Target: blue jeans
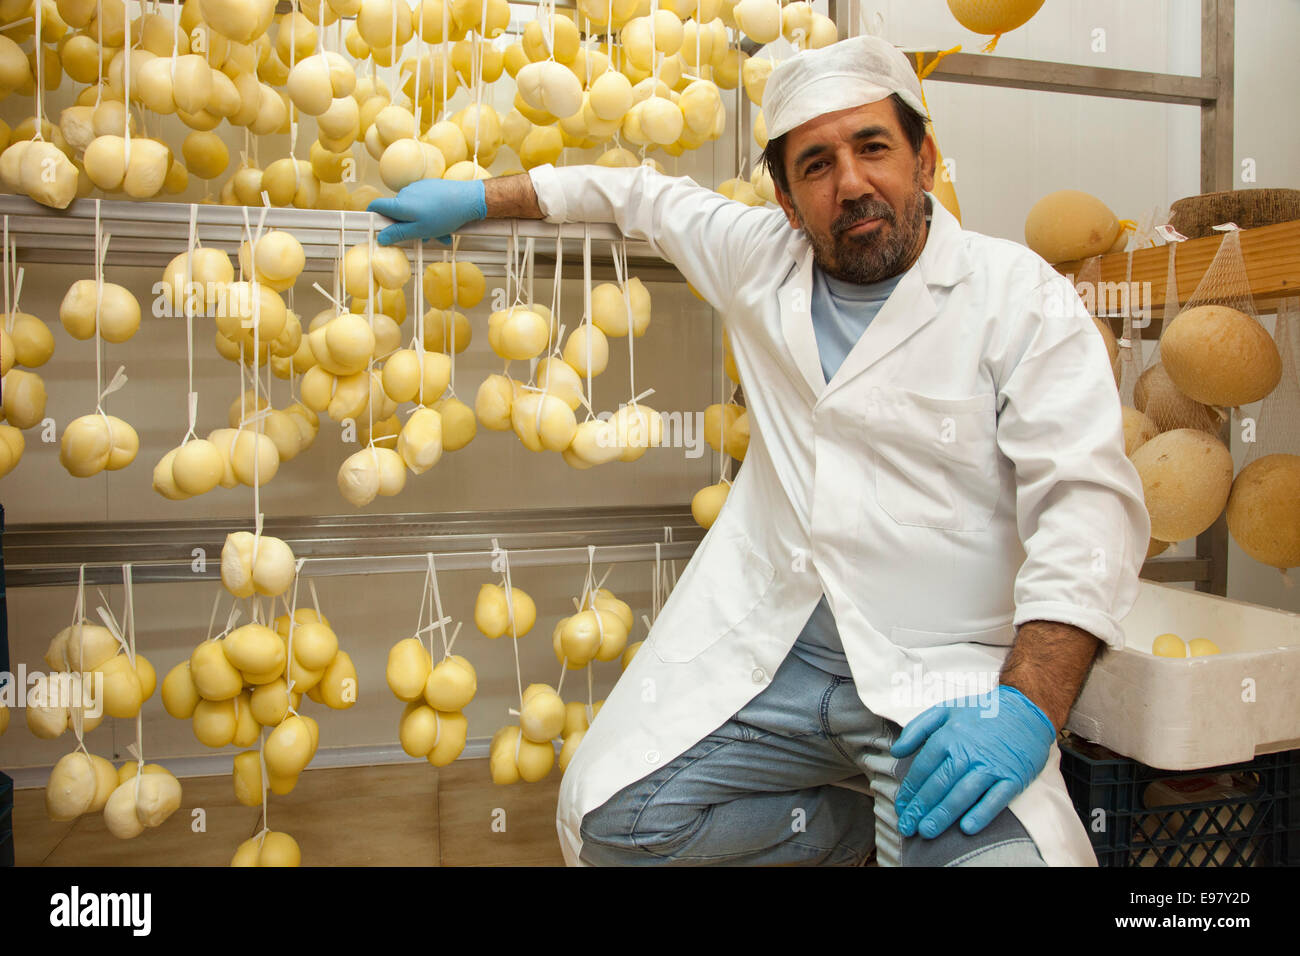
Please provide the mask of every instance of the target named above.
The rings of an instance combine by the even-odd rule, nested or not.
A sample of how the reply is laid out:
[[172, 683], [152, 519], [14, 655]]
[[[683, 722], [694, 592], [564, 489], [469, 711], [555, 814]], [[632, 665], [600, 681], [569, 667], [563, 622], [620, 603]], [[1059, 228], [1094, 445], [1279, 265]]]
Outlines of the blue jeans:
[[[789, 654], [768, 686], [718, 729], [667, 764], [625, 788], [582, 818], [580, 860], [591, 865], [862, 865], [875, 850], [879, 865], [930, 866], [1045, 866], [1035, 844], [1014, 815], [1006, 809], [982, 832], [967, 836], [955, 824], [933, 840], [900, 837], [893, 801], [912, 759], [899, 760], [888, 753], [901, 727], [866, 710], [850, 678], [831, 675]], [[864, 773], [872, 794], [832, 785]]]

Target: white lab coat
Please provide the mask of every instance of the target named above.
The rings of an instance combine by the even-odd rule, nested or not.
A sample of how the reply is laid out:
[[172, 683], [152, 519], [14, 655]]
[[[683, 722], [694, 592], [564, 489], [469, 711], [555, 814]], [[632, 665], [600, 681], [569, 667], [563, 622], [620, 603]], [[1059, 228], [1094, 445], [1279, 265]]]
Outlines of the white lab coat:
[[[722, 314], [745, 390], [752, 430], [748, 451], [725, 506], [690, 561], [649, 634], [578, 747], [562, 781], [556, 824], [567, 863], [579, 865], [581, 818], [619, 790], [669, 762], [726, 721], [767, 686], [825, 591], [860, 695], [866, 708], [901, 725], [949, 694], [932, 695], [941, 680], [993, 683], [1021, 622], [1038, 619], [1073, 623], [1115, 648], [1124, 646], [1119, 621], [1133, 604], [1150, 535], [1139, 476], [1125, 455], [1120, 406], [1105, 346], [1069, 282], [1023, 245], [967, 231], [931, 196], [932, 220], [925, 247], [828, 385], [823, 378], [810, 313], [813, 255], [804, 231], [791, 229], [780, 209], [745, 206], [682, 177], [666, 177], [650, 168], [541, 167], [529, 172], [547, 222], [614, 222], [629, 238], [648, 241]], [[1054, 744], [1046, 768], [1010, 806], [1049, 865], [1096, 865], [1090, 843], [1065, 790]]]

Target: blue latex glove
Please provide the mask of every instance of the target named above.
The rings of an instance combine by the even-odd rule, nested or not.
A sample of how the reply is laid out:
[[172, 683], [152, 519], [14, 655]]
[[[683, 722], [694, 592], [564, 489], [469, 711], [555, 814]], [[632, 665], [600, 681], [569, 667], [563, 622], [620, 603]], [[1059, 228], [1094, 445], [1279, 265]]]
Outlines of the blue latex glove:
[[434, 238], [445, 245], [450, 245], [450, 234], [469, 222], [487, 218], [484, 180], [459, 181], [434, 178], [419, 180], [401, 189], [396, 196], [374, 199], [366, 210], [395, 220], [395, 224], [384, 228], [377, 236], [378, 244], [387, 246], [417, 238], [424, 240]]
[[938, 703], [909, 722], [891, 749], [892, 756], [905, 758], [920, 749], [900, 787], [895, 803], [901, 836], [935, 838], [960, 818], [960, 829], [968, 835], [981, 831], [1018, 795], [1025, 790], [1043, 768], [1057, 732], [1045, 714], [1018, 690], [1008, 685], [1000, 685], [991, 693]]

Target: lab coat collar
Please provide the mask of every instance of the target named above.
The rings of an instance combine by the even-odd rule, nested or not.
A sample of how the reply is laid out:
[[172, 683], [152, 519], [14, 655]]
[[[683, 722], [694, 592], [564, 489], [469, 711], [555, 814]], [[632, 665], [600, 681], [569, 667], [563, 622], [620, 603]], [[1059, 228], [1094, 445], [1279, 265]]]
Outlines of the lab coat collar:
[[958, 222], [931, 193], [926, 194], [931, 218], [925, 245], [916, 262], [904, 275], [863, 336], [857, 342], [829, 384], [825, 381], [811, 319], [813, 248], [803, 229], [794, 230], [787, 245], [795, 262], [793, 271], [778, 291], [783, 337], [809, 389], [811, 402], [818, 402], [866, 369], [938, 315], [930, 289], [954, 286], [973, 270]]

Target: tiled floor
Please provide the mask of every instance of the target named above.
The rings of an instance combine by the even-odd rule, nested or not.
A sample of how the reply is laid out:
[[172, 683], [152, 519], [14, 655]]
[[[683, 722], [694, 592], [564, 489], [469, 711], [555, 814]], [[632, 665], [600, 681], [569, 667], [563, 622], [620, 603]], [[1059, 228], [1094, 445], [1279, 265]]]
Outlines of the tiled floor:
[[[469, 866], [474, 865], [563, 866], [554, 820], [560, 779], [557, 771], [541, 783], [500, 787], [491, 782], [486, 759], [460, 760], [440, 770], [424, 763], [304, 771], [292, 794], [269, 797], [270, 828], [290, 833], [300, 845], [303, 865]], [[106, 831], [101, 814], [91, 814], [68, 823], [51, 823], [46, 813], [42, 788], [15, 792], [14, 837], [17, 865], [98, 866], [227, 865], [237, 846], [257, 830], [261, 809], [242, 806], [235, 800], [230, 775], [182, 779], [183, 806], [161, 826], [131, 840], [118, 840]]]

